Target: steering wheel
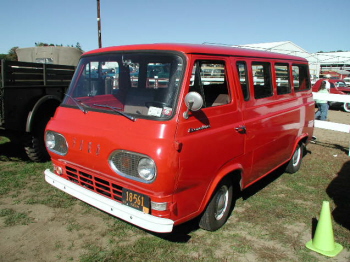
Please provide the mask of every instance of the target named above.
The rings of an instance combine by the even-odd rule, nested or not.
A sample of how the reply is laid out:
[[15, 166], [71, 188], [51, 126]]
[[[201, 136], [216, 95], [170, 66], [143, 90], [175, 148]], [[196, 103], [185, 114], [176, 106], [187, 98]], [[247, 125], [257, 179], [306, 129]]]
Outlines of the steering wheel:
[[147, 108], [151, 107], [152, 106], [157, 107], [161, 107], [161, 108], [170, 106], [167, 104], [168, 103], [157, 101], [153, 101], [151, 102], [146, 102], [145, 104]]

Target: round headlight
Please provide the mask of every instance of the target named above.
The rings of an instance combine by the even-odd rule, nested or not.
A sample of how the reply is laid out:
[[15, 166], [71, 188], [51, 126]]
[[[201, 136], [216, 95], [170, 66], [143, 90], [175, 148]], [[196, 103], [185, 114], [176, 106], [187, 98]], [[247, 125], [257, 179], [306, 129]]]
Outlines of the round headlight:
[[50, 149], [56, 148], [55, 147], [56, 142], [55, 139], [55, 135], [53, 133], [49, 132], [47, 132], [46, 135], [46, 147]]
[[68, 150], [68, 145], [66, 140], [64, 136], [63, 135], [53, 131], [47, 131], [45, 137], [45, 144], [48, 150], [62, 156], [67, 154]]
[[141, 158], [138, 164], [138, 173], [140, 177], [147, 181], [149, 181], [153, 180], [155, 176], [156, 168], [155, 164], [153, 160], [148, 158]]

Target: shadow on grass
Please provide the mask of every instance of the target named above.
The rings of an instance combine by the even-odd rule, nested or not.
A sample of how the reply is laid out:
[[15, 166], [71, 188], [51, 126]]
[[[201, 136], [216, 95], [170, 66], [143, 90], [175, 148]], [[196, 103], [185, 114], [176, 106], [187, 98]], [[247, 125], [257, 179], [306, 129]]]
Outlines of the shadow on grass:
[[350, 231], [350, 171], [350, 160], [344, 163], [341, 169], [338, 173], [337, 177], [334, 178], [328, 186], [326, 190], [327, 194], [332, 198], [336, 206], [335, 210], [332, 213], [334, 219], [337, 223], [346, 228]]
[[243, 190], [242, 195], [243, 200], [245, 200], [254, 195], [279, 178], [283, 173], [285, 173], [286, 168], [286, 164], [285, 164], [261, 179], [253, 184], [247, 188]]
[[187, 243], [191, 238], [190, 233], [199, 229], [199, 223], [200, 217], [194, 219], [174, 227], [172, 232], [164, 234], [154, 233], [150, 232], [154, 235], [163, 239], [171, 242], [182, 243]]
[[[200, 216], [190, 221], [185, 223], [174, 227], [173, 232], [166, 234], [150, 233], [156, 236], [169, 241], [174, 242], [180, 243], [184, 243], [188, 242], [191, 238], [190, 233], [199, 229], [199, 224]], [[236, 199], [241, 198], [245, 200], [251, 197], [279, 178], [285, 171], [286, 165], [282, 166], [255, 183], [236, 196]]]
[[24, 148], [20, 143], [16, 143], [11, 141], [6, 141], [8, 142], [0, 143], [0, 161], [14, 161], [12, 162], [21, 161], [29, 161], [29, 160], [25, 152]]
[[347, 154], [349, 154], [349, 148], [347, 148], [343, 146], [336, 144], [324, 142], [318, 141], [316, 139], [315, 144], [317, 145], [328, 148], [336, 149], [341, 151]]

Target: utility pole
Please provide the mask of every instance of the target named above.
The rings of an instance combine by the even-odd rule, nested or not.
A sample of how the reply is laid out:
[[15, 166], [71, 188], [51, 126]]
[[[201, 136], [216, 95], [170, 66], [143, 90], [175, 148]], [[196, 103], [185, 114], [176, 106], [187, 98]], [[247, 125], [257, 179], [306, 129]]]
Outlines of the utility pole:
[[100, 10], [100, 0], [97, 0], [97, 14], [98, 30], [98, 47], [100, 48], [102, 47], [101, 32], [101, 25]]

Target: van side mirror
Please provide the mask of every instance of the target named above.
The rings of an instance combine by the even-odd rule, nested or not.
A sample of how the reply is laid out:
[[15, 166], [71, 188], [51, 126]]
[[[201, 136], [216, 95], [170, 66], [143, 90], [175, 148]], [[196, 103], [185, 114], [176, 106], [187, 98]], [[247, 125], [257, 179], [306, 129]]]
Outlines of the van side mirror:
[[202, 108], [203, 104], [203, 99], [201, 95], [199, 93], [195, 92], [189, 92], [185, 97], [185, 103], [187, 107], [187, 110], [183, 115], [184, 118], [187, 119], [189, 118], [189, 112], [192, 111], [197, 111]]

